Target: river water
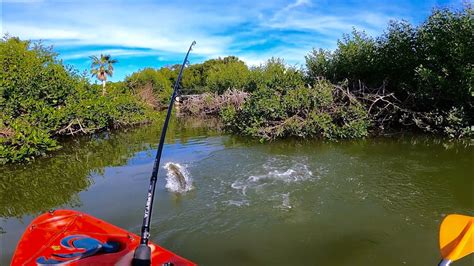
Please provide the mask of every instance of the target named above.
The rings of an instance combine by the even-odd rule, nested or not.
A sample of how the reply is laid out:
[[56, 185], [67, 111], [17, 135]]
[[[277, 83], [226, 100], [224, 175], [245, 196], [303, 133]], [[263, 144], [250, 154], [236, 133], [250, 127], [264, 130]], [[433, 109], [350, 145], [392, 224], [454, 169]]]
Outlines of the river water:
[[[439, 261], [438, 240], [438, 227], [444, 215], [451, 213], [474, 215], [473, 145], [468, 142], [450, 142], [445, 140], [411, 136], [335, 142], [300, 140], [285, 140], [262, 144], [254, 140], [224, 135], [192, 121], [173, 121], [162, 158], [163, 165], [168, 162], [178, 163], [187, 173], [193, 188], [183, 193], [174, 193], [165, 169], [161, 166], [156, 192], [154, 213], [151, 232], [153, 241], [201, 265], [435, 265]], [[88, 213], [136, 233], [140, 230], [145, 196], [161, 125], [155, 124], [134, 129], [78, 138], [64, 143], [64, 148], [49, 158], [37, 160], [31, 164], [0, 167], [0, 265], [8, 265], [20, 235], [35, 216], [50, 209], [71, 208]], [[462, 260], [454, 265], [473, 265], [473, 256]]]

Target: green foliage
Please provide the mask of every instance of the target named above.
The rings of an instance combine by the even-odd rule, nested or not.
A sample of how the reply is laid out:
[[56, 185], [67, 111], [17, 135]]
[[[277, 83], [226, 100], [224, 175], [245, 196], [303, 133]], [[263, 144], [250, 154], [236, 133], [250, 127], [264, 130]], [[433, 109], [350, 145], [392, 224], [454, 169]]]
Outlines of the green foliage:
[[406, 98], [411, 93], [410, 89], [415, 87], [414, 77], [415, 73], [414, 70], [417, 66], [418, 56], [416, 49], [416, 29], [410, 24], [404, 21], [398, 22], [393, 21], [390, 22], [387, 30], [377, 41], [378, 48], [377, 59], [377, 66], [374, 70], [377, 75], [381, 75], [375, 85], [379, 86], [382, 79], [386, 80], [389, 87], [400, 99]]
[[221, 94], [228, 90], [242, 90], [248, 86], [250, 72], [248, 68], [243, 61], [241, 61], [235, 58], [234, 60], [225, 60], [229, 58], [224, 58], [211, 66], [207, 73], [206, 84], [207, 87], [210, 92], [218, 92], [216, 93]]
[[338, 41], [338, 47], [334, 52], [326, 51], [321, 49], [317, 50], [313, 50], [310, 54], [306, 56], [308, 75], [311, 80], [315, 80], [320, 77], [324, 77], [337, 82], [347, 79], [351, 81], [363, 80], [366, 82], [372, 82], [374, 78], [375, 63], [377, 58], [376, 49], [376, 41], [362, 32], [354, 30], [351, 34], [345, 34], [342, 39]]
[[420, 58], [419, 64], [415, 70], [415, 79], [416, 83], [415, 92], [418, 98], [425, 107], [435, 106], [443, 110], [449, 110], [452, 106], [465, 107], [474, 104], [472, 96], [473, 90], [472, 78], [474, 63], [474, 40], [473, 36], [474, 28], [473, 9], [466, 6], [466, 9], [460, 12], [454, 12], [445, 9], [441, 10], [436, 10], [418, 29], [416, 41], [416, 48]]
[[7, 138], [0, 137], [0, 165], [9, 162], [28, 161], [34, 159], [34, 157], [45, 155], [47, 151], [52, 151], [60, 148], [56, 140], [52, 139], [50, 134], [47, 130], [34, 126], [30, 123], [22, 119], [15, 119], [9, 124], [9, 128], [13, 131], [13, 134]]
[[130, 76], [126, 77], [125, 82], [130, 89], [135, 92], [144, 89], [147, 84], [151, 85], [155, 96], [160, 104], [166, 105], [170, 98], [172, 93], [172, 86], [171, 79], [173, 76], [173, 72], [168, 68], [164, 68], [157, 70], [150, 68], [146, 68], [142, 70], [134, 73]]
[[0, 107], [2, 111], [0, 115], [0, 163], [27, 161], [60, 148], [54, 137], [62, 134], [91, 133], [113, 127], [119, 127], [143, 122], [147, 120], [146, 109], [122, 83], [111, 83], [109, 95], [101, 96], [101, 88], [97, 85], [90, 85], [88, 81], [63, 65], [51, 48], [14, 38], [5, 37], [0, 43]]
[[473, 35], [474, 29], [473, 10], [470, 5], [466, 5], [462, 10], [457, 11], [446, 9], [434, 10], [424, 23], [416, 27], [405, 21], [392, 21], [383, 35], [374, 39], [363, 33], [354, 30], [351, 35], [345, 35], [334, 52], [319, 50], [314, 50], [306, 56], [306, 63], [309, 81], [314, 82], [320, 77], [328, 79], [334, 83], [343, 83], [348, 81], [349, 89], [353, 91], [360, 89], [359, 81], [371, 88], [375, 88], [383, 86], [386, 93], [393, 93], [396, 98], [400, 100], [400, 108], [424, 113], [428, 116], [433, 112], [447, 115], [452, 109], [463, 110], [463, 123], [474, 124], [474, 91], [473, 87], [474, 73], [474, 40]]
[[184, 70], [181, 85], [183, 93], [188, 94], [196, 94], [208, 92], [221, 94], [228, 90], [240, 90], [247, 89], [248, 87], [250, 72], [248, 68], [243, 61], [234, 56], [229, 56], [227, 57], [207, 60], [201, 64], [193, 64]]
[[244, 104], [243, 108], [239, 110], [232, 106], [225, 108], [221, 111], [221, 117], [226, 129], [236, 133], [258, 137], [262, 139], [271, 139], [291, 136], [304, 137], [321, 137], [330, 139], [349, 138], [357, 138], [366, 136], [369, 123], [366, 111], [359, 102], [342, 95], [341, 91], [328, 82], [323, 81], [316, 83], [314, 87], [301, 86], [282, 90], [271, 89], [272, 86], [258, 88]]
[[375, 64], [377, 56], [375, 44], [375, 40], [363, 32], [361, 32], [354, 30], [351, 35], [344, 35], [342, 40], [338, 41], [338, 48], [335, 52], [334, 56], [336, 73], [335, 78], [339, 80], [342, 80], [346, 78], [350, 80], [363, 80], [370, 84], [373, 82], [374, 76]]
[[342, 138], [361, 137], [367, 134], [367, 123], [365, 111], [359, 103], [353, 103], [339, 97], [334, 97], [335, 88], [327, 82], [321, 81], [313, 87], [308, 87], [305, 83], [305, 77], [301, 71], [293, 67], [289, 67], [280, 59], [272, 58], [262, 65], [251, 70], [249, 86], [247, 90], [252, 92], [250, 96], [241, 109], [231, 106], [224, 107], [220, 113], [224, 126], [228, 130], [236, 133], [258, 137], [262, 139], [271, 139], [291, 136], [306, 137], [321, 137], [333, 139]]
[[335, 75], [334, 66], [333, 53], [320, 48], [321, 49], [313, 49], [306, 57], [307, 74], [308, 82], [310, 83], [315, 80], [322, 78], [327, 78], [331, 80], [335, 79], [334, 73]]
[[[227, 90], [232, 90], [236, 89], [243, 90], [249, 90], [253, 88], [250, 84], [252, 81], [251, 72], [244, 62], [234, 56], [230, 56], [222, 58], [208, 60], [200, 64], [194, 64], [184, 68], [179, 90], [184, 94], [199, 94], [208, 92], [222, 94]], [[137, 92], [142, 89], [148, 84], [152, 85], [156, 96], [163, 105], [168, 102], [172, 92], [172, 87], [179, 73], [180, 65], [174, 65], [161, 68], [157, 70], [151, 68], [147, 68], [134, 73], [126, 78], [127, 86], [135, 92]]]
[[[210, 91], [206, 84], [206, 80], [209, 68], [209, 61], [204, 62], [206, 63], [200, 64], [194, 64], [184, 69], [183, 74], [181, 81], [180, 87], [181, 91], [185, 94], [192, 94], [208, 92]], [[174, 80], [176, 80], [178, 74], [177, 70], [175, 74]]]
[[90, 133], [109, 128], [115, 128], [132, 124], [138, 123], [142, 121], [145, 113], [143, 105], [134, 98], [130, 92], [125, 93], [110, 93], [103, 97], [94, 97], [94, 94], [86, 93], [71, 96], [71, 98], [76, 104], [67, 106], [62, 112], [62, 120], [66, 126], [61, 129], [60, 133], [69, 134], [77, 132], [84, 133]]
[[47, 106], [58, 107], [64, 105], [66, 98], [74, 89], [74, 85], [77, 81], [78, 77], [70, 72], [59, 62], [55, 59], [55, 55], [51, 48], [45, 47], [40, 44], [33, 44], [28, 41], [22, 41], [17, 38], [3, 38], [0, 43], [0, 65], [2, 66], [0, 70], [0, 108], [4, 114], [15, 117], [36, 111], [36, 102], [41, 101]]
[[248, 91], [253, 91], [255, 87], [260, 89], [267, 88], [282, 92], [283, 91], [305, 85], [304, 79], [303, 72], [293, 67], [287, 67], [282, 59], [276, 58], [270, 58], [265, 64], [258, 67], [252, 69], [251, 80], [249, 83], [249, 87]]
[[[267, 87], [274, 89], [283, 90], [305, 84], [303, 73], [298, 69], [286, 66], [283, 60], [276, 58], [272, 58], [266, 63], [258, 67], [248, 68], [243, 61], [234, 56], [230, 56], [222, 58], [208, 60], [200, 64], [194, 64], [184, 69], [180, 87], [180, 91], [184, 94], [199, 94], [207, 92], [221, 94], [229, 90], [239, 90], [248, 92], [252, 92], [258, 88]], [[126, 78], [127, 87], [135, 91], [151, 82], [157, 93], [161, 93], [165, 88], [169, 88], [169, 94], [165, 93], [163, 98], [166, 103], [171, 93], [171, 84], [176, 80], [180, 66], [175, 65], [171, 67], [164, 67], [158, 70], [148, 68], [137, 72]]]
[[434, 111], [423, 113], [405, 114], [401, 116], [401, 120], [405, 123], [414, 123], [419, 128], [423, 129], [423, 131], [435, 134], [444, 135], [453, 138], [468, 138], [474, 136], [474, 127], [468, 123], [467, 114], [463, 108], [454, 107], [447, 111], [434, 110]]
[[467, 121], [465, 112], [463, 108], [459, 108], [453, 107], [453, 108], [440, 116], [438, 120], [441, 120], [440, 126], [443, 128], [443, 133], [448, 136], [452, 138], [459, 138], [473, 136], [474, 134], [474, 128], [465, 121]]

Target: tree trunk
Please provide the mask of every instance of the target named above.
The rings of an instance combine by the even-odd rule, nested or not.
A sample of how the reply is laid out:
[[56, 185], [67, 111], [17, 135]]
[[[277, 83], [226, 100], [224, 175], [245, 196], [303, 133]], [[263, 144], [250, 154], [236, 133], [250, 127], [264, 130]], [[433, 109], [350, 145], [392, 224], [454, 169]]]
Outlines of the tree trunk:
[[103, 80], [102, 83], [103, 88], [102, 91], [102, 95], [105, 95], [106, 91], [105, 87], [106, 85], [106, 80]]

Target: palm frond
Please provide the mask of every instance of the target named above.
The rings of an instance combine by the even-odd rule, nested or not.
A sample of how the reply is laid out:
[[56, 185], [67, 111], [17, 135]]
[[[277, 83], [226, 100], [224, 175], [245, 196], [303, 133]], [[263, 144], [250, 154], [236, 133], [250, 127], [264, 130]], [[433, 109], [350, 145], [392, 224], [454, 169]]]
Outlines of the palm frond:
[[101, 54], [100, 57], [96, 56], [92, 56], [90, 57], [92, 61], [91, 68], [91, 74], [101, 81], [107, 80], [107, 76], [108, 76], [112, 77], [114, 68], [113, 65], [114, 64], [118, 62], [117, 60], [111, 58], [111, 56], [106, 54]]
[[95, 67], [93, 66], [98, 65], [100, 64], [100, 61], [98, 57], [96, 56], [90, 56], [91, 61], [92, 59], [91, 67]]
[[112, 77], [113, 73], [113, 71], [112, 71], [108, 69], [109, 70], [105, 70], [105, 72], [108, 76]]

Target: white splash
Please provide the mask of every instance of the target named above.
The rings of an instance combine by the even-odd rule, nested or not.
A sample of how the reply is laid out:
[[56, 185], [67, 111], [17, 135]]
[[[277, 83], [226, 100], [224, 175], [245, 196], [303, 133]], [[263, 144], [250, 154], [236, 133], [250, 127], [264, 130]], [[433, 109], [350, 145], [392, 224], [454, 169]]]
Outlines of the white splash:
[[282, 207], [287, 209], [291, 209], [292, 207], [290, 203], [289, 193], [290, 194], [289, 192], [285, 194], [282, 194], [282, 205], [281, 205]]
[[229, 200], [222, 202], [229, 206], [237, 206], [235, 207], [249, 206], [250, 204], [248, 200]]
[[[186, 168], [186, 165], [182, 165], [177, 163], [169, 162], [164, 165], [164, 167], [167, 171], [166, 185], [165, 186], [169, 191], [179, 193], [184, 193], [193, 189], [192, 179], [189, 173]], [[176, 175], [178, 175], [173, 167], [177, 168], [177, 170], [181, 173], [185, 180], [181, 181], [180, 178]]]
[[274, 161], [273, 160], [263, 165], [264, 170], [266, 170], [266, 174], [254, 175], [249, 176], [246, 178], [239, 178], [231, 184], [232, 189], [240, 190], [243, 195], [246, 195], [247, 191], [250, 189], [258, 191], [266, 186], [271, 185], [275, 185], [282, 182], [285, 183], [289, 183], [300, 182], [312, 179], [313, 178], [313, 174], [311, 170], [309, 170], [308, 166], [300, 162], [296, 163], [289, 167], [287, 166], [273, 165]]

